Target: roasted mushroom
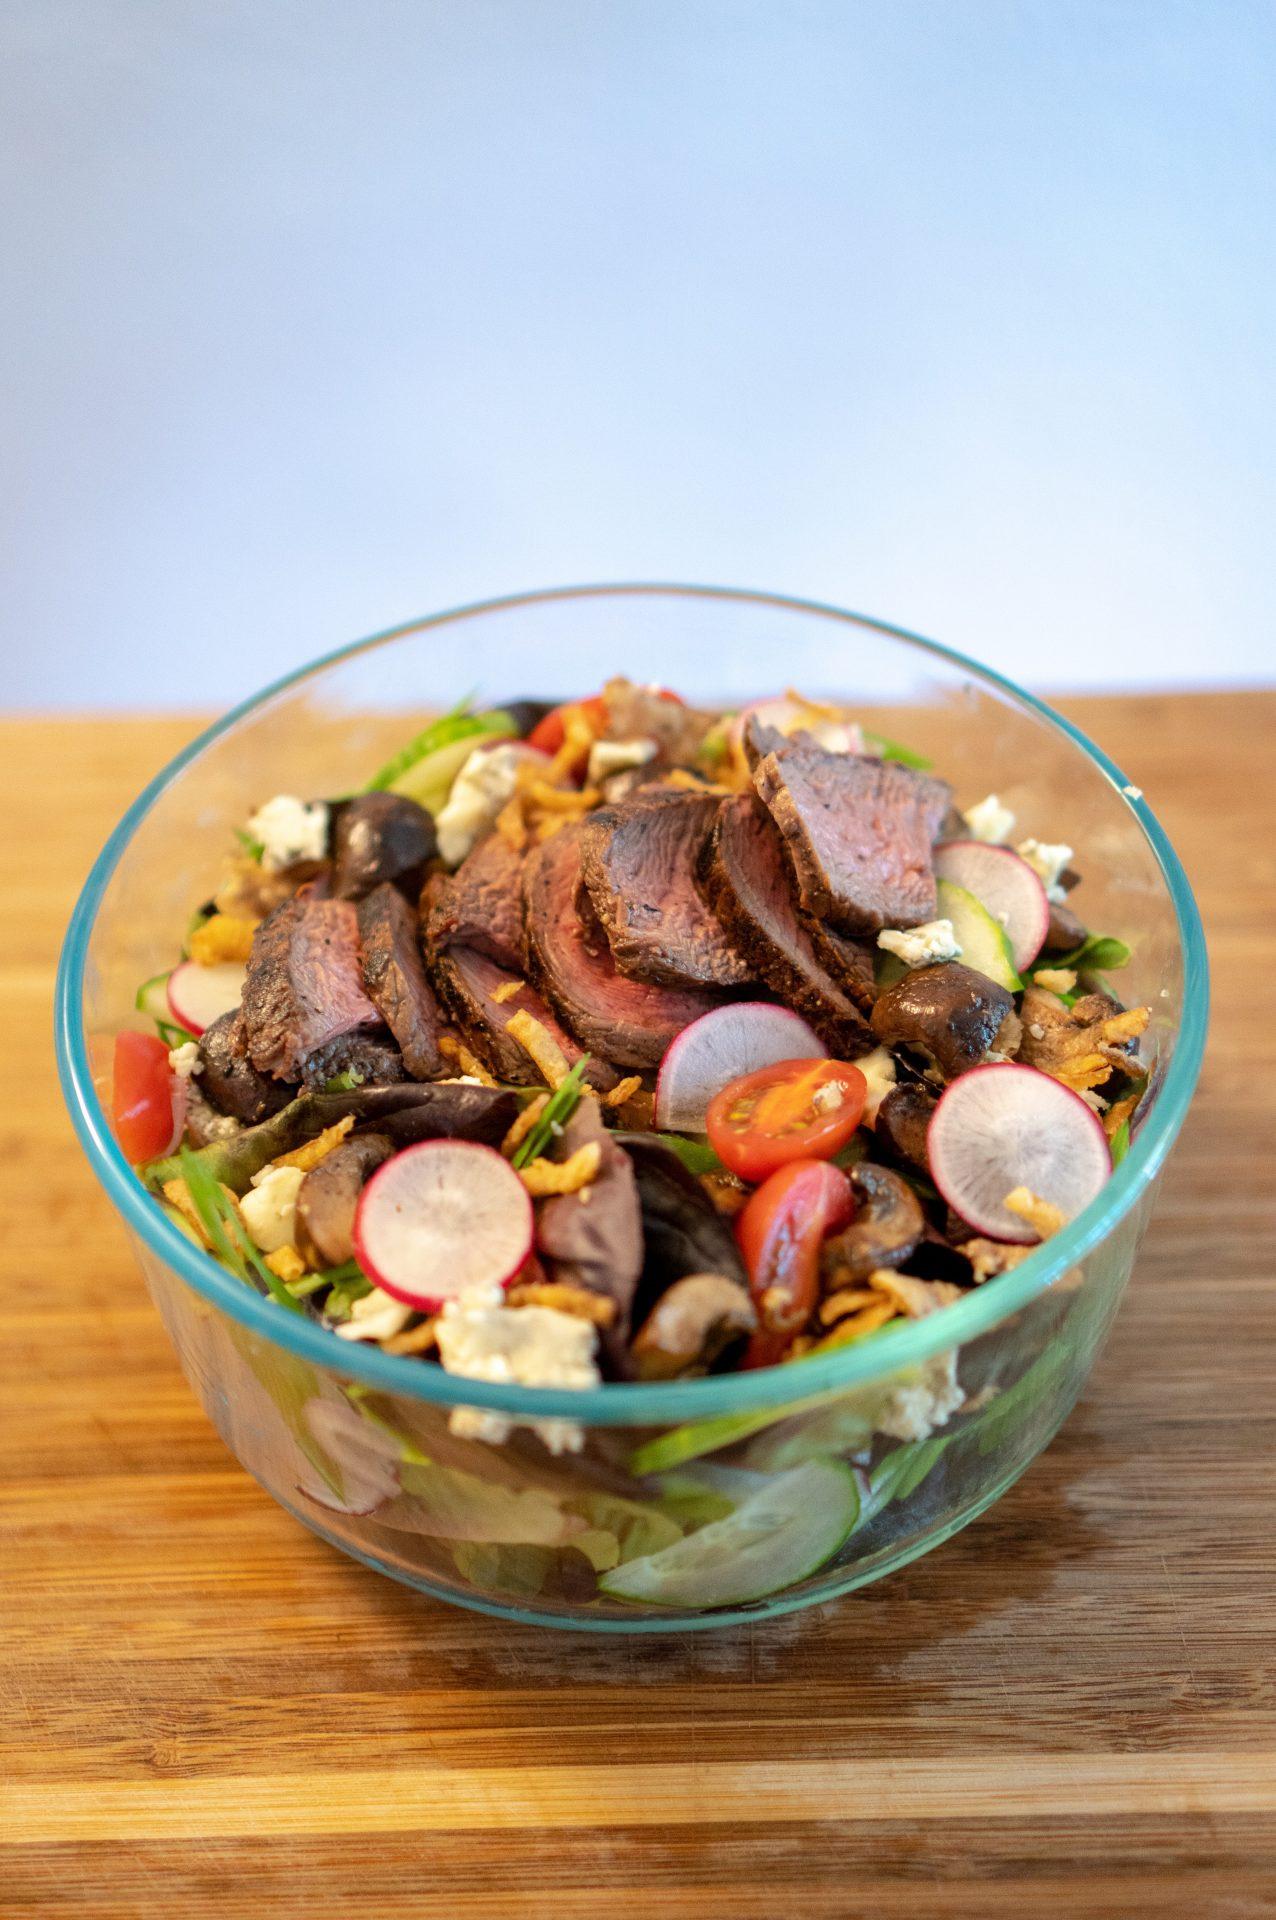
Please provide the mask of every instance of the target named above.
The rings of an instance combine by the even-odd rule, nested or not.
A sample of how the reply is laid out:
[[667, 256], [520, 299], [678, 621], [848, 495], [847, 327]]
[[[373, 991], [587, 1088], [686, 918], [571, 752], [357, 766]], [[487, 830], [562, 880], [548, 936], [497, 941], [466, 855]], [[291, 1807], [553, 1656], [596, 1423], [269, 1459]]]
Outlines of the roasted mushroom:
[[358, 900], [382, 882], [392, 882], [414, 902], [420, 893], [427, 864], [437, 851], [433, 817], [415, 801], [393, 792], [373, 791], [343, 803], [334, 810], [332, 891], [341, 899]]
[[1127, 1071], [1135, 1064], [1139, 1038], [1149, 1023], [1150, 1011], [1147, 1007], [1124, 1010], [1110, 996], [1092, 992], [1069, 1006], [1055, 994], [1034, 985], [1025, 990], [1022, 1005], [1023, 1032], [1018, 1057], [1078, 1092], [1092, 1091], [1107, 1082], [1116, 1070]]
[[1087, 937], [1087, 928], [1065, 903], [1052, 903], [1050, 909], [1048, 929], [1042, 948], [1048, 954], [1073, 952], [1084, 943]]
[[241, 1122], [252, 1126], [284, 1108], [293, 1096], [293, 1089], [276, 1079], [258, 1072], [247, 1057], [242, 1011], [236, 1009], [220, 1015], [205, 1031], [199, 1040], [199, 1091], [213, 1107]]
[[874, 1127], [876, 1138], [886, 1146], [892, 1158], [929, 1177], [927, 1134], [930, 1119], [937, 1103], [936, 1098], [928, 1089], [915, 1082], [902, 1082], [891, 1089], [878, 1104]]
[[382, 1134], [370, 1133], [345, 1140], [305, 1175], [298, 1191], [296, 1203], [296, 1244], [301, 1254], [317, 1269], [340, 1265], [354, 1257], [353, 1228], [359, 1196], [370, 1175], [395, 1151], [390, 1140]]
[[1013, 1012], [1012, 994], [983, 974], [959, 962], [946, 962], [913, 970], [880, 996], [871, 1015], [872, 1031], [886, 1044], [904, 1044], [922, 1049], [933, 1060], [946, 1081], [952, 1079], [983, 1062], [1007, 1016]]
[[661, 1296], [632, 1341], [631, 1352], [636, 1377], [643, 1380], [663, 1380], [685, 1375], [706, 1373], [730, 1345], [749, 1336], [756, 1328], [756, 1314], [746, 1290], [733, 1278], [714, 1273], [691, 1273], [674, 1282]]
[[829, 1293], [865, 1280], [876, 1269], [901, 1267], [917, 1246], [926, 1227], [921, 1205], [914, 1191], [898, 1173], [866, 1161], [850, 1169], [849, 1178], [858, 1208], [851, 1225], [825, 1242], [821, 1262], [826, 1288]]

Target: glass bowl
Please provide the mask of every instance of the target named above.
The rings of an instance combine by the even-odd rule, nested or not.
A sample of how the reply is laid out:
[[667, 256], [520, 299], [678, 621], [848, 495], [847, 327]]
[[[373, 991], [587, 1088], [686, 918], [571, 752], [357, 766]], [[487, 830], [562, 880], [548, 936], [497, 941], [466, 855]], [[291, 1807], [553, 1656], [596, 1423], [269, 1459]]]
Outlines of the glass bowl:
[[[428, 1595], [527, 1622], [619, 1633], [708, 1627], [822, 1603], [888, 1573], [946, 1539], [994, 1502], [1045, 1446], [1073, 1405], [1114, 1316], [1198, 1073], [1207, 1020], [1207, 967], [1199, 916], [1179, 861], [1145, 802], [1112, 762], [1064, 719], [998, 675], [934, 643], [835, 608], [755, 593], [666, 586], [611, 586], [532, 594], [445, 613], [350, 646], [274, 684], [201, 734], [137, 798], [107, 841], [78, 902], [63, 951], [57, 995], [58, 1064], [72, 1118], [94, 1170], [123, 1220], [185, 1372], [230, 1449], [276, 1500], [332, 1545]], [[1017, 812], [1021, 831], [1077, 849], [1082, 918], [1132, 946], [1123, 997], [1150, 1006], [1156, 1092], [1127, 1156], [1095, 1203], [1018, 1269], [973, 1289], [948, 1309], [845, 1348], [761, 1372], [578, 1392], [478, 1384], [337, 1336], [252, 1292], [184, 1236], [145, 1193], [116, 1147], [99, 1097], [114, 1032], [134, 1022], [137, 984], [170, 964], [178, 931], [207, 893], [232, 830], [265, 794], [349, 791], [427, 718], [475, 691], [481, 699], [575, 696], [618, 672], [675, 686], [696, 703], [729, 705], [790, 686], [855, 705], [868, 726], [932, 758], [966, 805], [993, 789]], [[609, 1596], [613, 1569], [702, 1533], [641, 1601]], [[551, 1454], [530, 1421], [579, 1422], [582, 1450]], [[491, 1418], [512, 1428], [501, 1445], [474, 1435]]]

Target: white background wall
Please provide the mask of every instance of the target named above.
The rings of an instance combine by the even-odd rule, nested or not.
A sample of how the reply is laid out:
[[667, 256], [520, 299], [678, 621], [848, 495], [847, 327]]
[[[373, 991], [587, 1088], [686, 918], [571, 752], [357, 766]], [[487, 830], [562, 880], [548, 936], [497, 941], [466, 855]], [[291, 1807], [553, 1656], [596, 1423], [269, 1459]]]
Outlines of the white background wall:
[[0, 345], [8, 416], [0, 440], [0, 613], [4, 705], [223, 704], [312, 653], [422, 611], [519, 587], [602, 578], [678, 578], [774, 587], [856, 606], [973, 651], [1038, 686], [1248, 682], [1276, 677], [1276, 7], [1263, 0], [230, 0], [0, 0]]

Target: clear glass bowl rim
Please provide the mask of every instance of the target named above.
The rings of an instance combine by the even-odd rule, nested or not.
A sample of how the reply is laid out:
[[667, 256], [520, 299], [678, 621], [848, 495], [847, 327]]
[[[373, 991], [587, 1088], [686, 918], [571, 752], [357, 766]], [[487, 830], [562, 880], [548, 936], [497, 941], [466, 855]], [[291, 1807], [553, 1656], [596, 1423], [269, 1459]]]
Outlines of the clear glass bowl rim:
[[[1208, 1023], [1208, 961], [1199, 911], [1178, 856], [1145, 800], [1126, 795], [1127, 777], [1080, 729], [1017, 684], [958, 651], [896, 626], [828, 604], [757, 590], [653, 582], [600, 584], [536, 590], [465, 605], [404, 624], [337, 648], [269, 684], [199, 734], [156, 775], [126, 811], [96, 859], [75, 907], [61, 953], [55, 997], [55, 1042], [59, 1076], [72, 1121], [93, 1170], [127, 1225], [204, 1299], [286, 1352], [379, 1389], [432, 1404], [477, 1406], [530, 1419], [562, 1416], [590, 1425], [665, 1425], [795, 1403], [878, 1378], [967, 1342], [1041, 1294], [1102, 1242], [1155, 1178], [1181, 1127], [1198, 1078]], [[941, 660], [1018, 703], [1082, 753], [1108, 779], [1141, 828], [1169, 891], [1184, 960], [1184, 1008], [1173, 1059], [1130, 1151], [1096, 1200], [1024, 1266], [984, 1283], [939, 1314], [886, 1331], [869, 1341], [766, 1370], [652, 1385], [609, 1383], [592, 1390], [529, 1388], [476, 1382], [363, 1343], [345, 1342], [316, 1322], [286, 1313], [231, 1275], [175, 1227], [144, 1190], [117, 1146], [93, 1083], [83, 1012], [83, 984], [96, 916], [113, 873], [138, 827], [160, 796], [203, 749], [284, 690], [357, 653], [448, 624], [542, 603], [616, 596], [708, 598], [805, 614], [883, 634]]]

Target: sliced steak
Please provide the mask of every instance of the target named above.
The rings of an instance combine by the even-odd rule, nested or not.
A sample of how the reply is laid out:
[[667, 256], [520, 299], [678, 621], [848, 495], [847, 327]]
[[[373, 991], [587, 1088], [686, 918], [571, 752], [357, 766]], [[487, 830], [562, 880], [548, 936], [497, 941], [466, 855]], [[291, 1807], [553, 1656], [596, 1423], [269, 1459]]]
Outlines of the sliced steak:
[[531, 971], [560, 1017], [585, 1048], [621, 1067], [654, 1069], [675, 1036], [692, 1021], [721, 1002], [721, 995], [647, 984], [618, 973], [606, 942], [587, 932], [575, 907], [581, 872], [581, 827], [574, 823], [559, 830], [530, 853], [524, 864], [525, 920]]
[[838, 933], [829, 925], [799, 911], [798, 920], [808, 935], [817, 958], [828, 973], [863, 1012], [870, 1013], [876, 998], [875, 951], [871, 945]]
[[334, 1078], [350, 1074], [360, 1086], [383, 1087], [404, 1083], [409, 1077], [402, 1053], [387, 1028], [379, 1027], [372, 1031], [360, 1029], [342, 1035], [318, 1049], [303, 1062], [301, 1072], [302, 1084], [309, 1090], [320, 1091]]
[[364, 987], [401, 1049], [408, 1074], [417, 1079], [430, 1079], [439, 1071], [438, 1030], [438, 1006], [425, 974], [418, 942], [417, 912], [391, 883], [382, 881], [357, 907]]
[[934, 917], [937, 906], [931, 849], [951, 798], [949, 786], [895, 762], [862, 755], [827, 752], [808, 740], [789, 743], [763, 756], [754, 772], [754, 785], [783, 835], [795, 875], [801, 907], [847, 933], [874, 935], [884, 927], [910, 928]]
[[406, 796], [376, 790], [340, 804], [335, 810], [333, 830], [333, 892], [342, 899], [359, 899], [383, 882], [391, 882], [415, 901], [423, 882], [426, 866], [436, 851], [434, 821], [428, 811]]
[[428, 946], [438, 951], [452, 944], [468, 947], [485, 954], [501, 966], [520, 974], [525, 966], [523, 932], [521, 881], [522, 857], [495, 831], [482, 840], [453, 874], [430, 884], [425, 919], [425, 935]]
[[809, 922], [799, 915], [790, 892], [790, 872], [780, 835], [767, 811], [750, 793], [742, 793], [723, 800], [702, 867], [702, 885], [715, 913], [759, 976], [782, 1001], [803, 1015], [838, 1056], [852, 1059], [874, 1048], [876, 1041], [854, 1000], [821, 961], [814, 944]]
[[644, 1262], [644, 1234], [638, 1188], [631, 1159], [606, 1130], [596, 1100], [584, 1098], [566, 1125], [554, 1155], [562, 1161], [591, 1141], [600, 1145], [600, 1174], [584, 1191], [547, 1198], [536, 1209], [536, 1246], [547, 1265], [551, 1279], [580, 1287], [615, 1302], [615, 1318], [600, 1330], [602, 1343], [615, 1369], [628, 1372], [628, 1338], [633, 1304]]
[[717, 814], [718, 796], [685, 788], [644, 789], [622, 804], [598, 809], [586, 819], [581, 835], [581, 875], [620, 972], [642, 981], [675, 986], [733, 988], [749, 982], [751, 971], [697, 890], [694, 873]]
[[[433, 977], [446, 1004], [474, 1050], [495, 1076], [512, 1085], [543, 1085], [544, 1072], [507, 1029], [508, 1020], [518, 1011], [525, 1011], [545, 1027], [571, 1065], [580, 1059], [583, 1050], [562, 1026], [537, 992], [485, 955], [467, 947], [451, 946], [435, 956], [432, 965]], [[603, 1058], [593, 1055], [586, 1070], [586, 1081], [604, 1092], [617, 1084], [618, 1077]], [[519, 991], [497, 1001], [496, 992], [515, 985]]]
[[312, 894], [296, 896], [275, 909], [255, 931], [242, 1002], [248, 1056], [257, 1071], [285, 1080], [298, 1079], [303, 1062], [325, 1045], [356, 1029], [379, 1026], [381, 1016], [362, 988], [356, 909], [349, 902], [317, 898]]
[[222, 1113], [251, 1126], [280, 1110], [293, 1095], [290, 1088], [257, 1071], [248, 1057], [244, 1018], [239, 1008], [220, 1015], [205, 1031], [199, 1040], [199, 1091]]

